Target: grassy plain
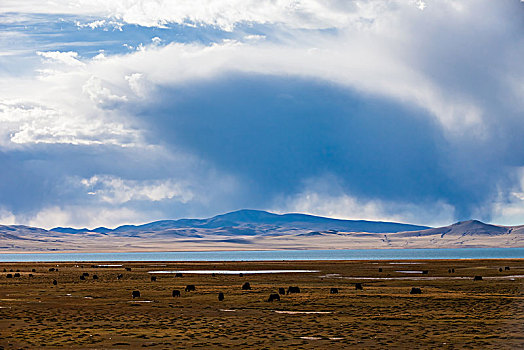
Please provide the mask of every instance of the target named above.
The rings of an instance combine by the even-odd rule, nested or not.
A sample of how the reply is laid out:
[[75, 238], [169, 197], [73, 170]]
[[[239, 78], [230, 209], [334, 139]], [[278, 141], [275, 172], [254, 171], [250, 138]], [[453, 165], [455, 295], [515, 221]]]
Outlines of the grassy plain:
[[[265, 349], [282, 348], [302, 349], [323, 348], [431, 348], [452, 349], [465, 348], [524, 349], [524, 260], [421, 260], [417, 261], [348, 261], [226, 262], [0, 263], [0, 349], [107, 348], [127, 349], [132, 348], [224, 348], [228, 347]], [[238, 275], [157, 275], [157, 282], [151, 282], [149, 271], [162, 270], [263, 270], [267, 269], [302, 269], [319, 271], [310, 273], [250, 274]], [[280, 301], [267, 302], [269, 294], [290, 286], [300, 286], [301, 294], [282, 295]], [[421, 287], [422, 295], [410, 295], [411, 287]], [[194, 283], [196, 292], [184, 292], [184, 286]], [[181, 298], [172, 298], [172, 289], [181, 290]], [[243, 282], [250, 282], [252, 290], [242, 291]], [[132, 290], [140, 290], [141, 298], [132, 299]], [[120, 264], [124, 266], [92, 267], [99, 264]], [[398, 272], [428, 270], [427, 274]], [[218, 301], [218, 292], [224, 292], [225, 301]], [[329, 294], [332, 287], [339, 288], [339, 294]], [[21, 277], [6, 278], [18, 270]], [[357, 282], [363, 283], [363, 290], [354, 289]], [[475, 275], [483, 276], [483, 281], [472, 281]], [[83, 272], [89, 274], [84, 281], [79, 278]]]

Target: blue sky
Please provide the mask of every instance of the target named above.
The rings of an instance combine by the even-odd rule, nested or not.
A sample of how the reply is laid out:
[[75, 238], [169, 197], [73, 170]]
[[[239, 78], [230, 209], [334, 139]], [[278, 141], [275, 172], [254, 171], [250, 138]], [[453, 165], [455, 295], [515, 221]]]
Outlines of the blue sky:
[[505, 225], [524, 224], [524, 3], [517, 1], [335, 1], [261, 1], [220, 0], [212, 1], [114, 0], [26, 1], [2, 0], [0, 10], [0, 223], [34, 225], [48, 228], [56, 226], [97, 227], [184, 217], [206, 217], [246, 207], [280, 212], [300, 212], [341, 218], [398, 221], [429, 225], [441, 225], [472, 218]]

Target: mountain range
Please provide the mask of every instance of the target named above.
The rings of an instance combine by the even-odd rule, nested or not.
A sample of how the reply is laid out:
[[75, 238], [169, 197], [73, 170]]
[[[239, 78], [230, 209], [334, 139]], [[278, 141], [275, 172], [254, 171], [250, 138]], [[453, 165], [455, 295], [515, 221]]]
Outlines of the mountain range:
[[236, 250], [285, 249], [357, 249], [380, 248], [447, 248], [470, 247], [524, 247], [524, 226], [500, 226], [487, 224], [474, 220], [465, 221], [438, 228], [400, 223], [357, 220], [344, 220], [301, 214], [285, 214], [281, 215], [257, 210], [240, 210], [206, 219], [188, 219], [156, 221], [142, 225], [125, 225], [112, 229], [101, 227], [95, 229], [59, 227], [49, 230], [19, 225], [0, 225], [0, 252], [18, 252], [75, 251], [79, 252], [116, 251]]

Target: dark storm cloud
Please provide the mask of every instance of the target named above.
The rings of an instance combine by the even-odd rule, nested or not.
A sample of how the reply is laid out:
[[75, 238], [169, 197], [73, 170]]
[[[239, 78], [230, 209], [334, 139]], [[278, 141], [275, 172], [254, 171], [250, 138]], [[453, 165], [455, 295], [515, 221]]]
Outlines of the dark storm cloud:
[[[260, 76], [238, 76], [189, 84], [179, 88], [163, 88], [155, 102], [141, 112], [151, 128], [151, 137], [169, 144], [175, 149], [183, 149], [212, 163], [224, 172], [233, 174], [251, 186], [246, 196], [253, 207], [268, 206], [276, 195], [292, 195], [303, 190], [304, 180], [333, 174], [348, 193], [363, 199], [376, 199], [426, 204], [440, 200], [455, 205], [459, 219], [468, 217], [479, 204], [494, 195], [495, 185], [507, 177], [504, 171], [490, 172], [482, 171], [490, 164], [497, 164], [495, 158], [483, 144], [470, 144], [462, 149], [448, 141], [441, 128], [425, 111], [383, 98], [362, 94], [329, 84], [304, 79]], [[462, 168], [458, 172], [451, 169], [459, 163]]]

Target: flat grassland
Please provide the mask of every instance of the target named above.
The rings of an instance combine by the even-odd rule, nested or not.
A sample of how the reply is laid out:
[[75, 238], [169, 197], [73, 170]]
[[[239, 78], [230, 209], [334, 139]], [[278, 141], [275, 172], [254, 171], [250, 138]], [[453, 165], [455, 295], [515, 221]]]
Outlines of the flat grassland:
[[[524, 259], [514, 260], [330, 261], [218, 262], [0, 263], [0, 349], [71, 348], [156, 348], [165, 349], [199, 347], [204, 348], [252, 348], [261, 349], [286, 348], [301, 349], [324, 348], [439, 348], [446, 349], [465, 348], [524, 349]], [[216, 274], [156, 274], [158, 281], [151, 281], [151, 270], [276, 270], [280, 269], [315, 270], [319, 272], [232, 275]], [[281, 301], [267, 302], [269, 295], [289, 286], [298, 286], [301, 293], [281, 295]], [[411, 287], [421, 287], [422, 295], [410, 295]], [[174, 289], [181, 290], [181, 297], [171, 297]], [[196, 291], [186, 292], [184, 287], [193, 284]], [[251, 290], [240, 289], [245, 282], [250, 282]], [[140, 291], [141, 297], [132, 299], [133, 290]], [[223, 302], [217, 299], [219, 291], [225, 293]], [[355, 283], [362, 283], [363, 290], [356, 290]], [[338, 294], [330, 294], [330, 288], [338, 288]], [[474, 281], [473, 276], [483, 276], [482, 280]], [[90, 274], [83, 280], [79, 279], [83, 273]]]

